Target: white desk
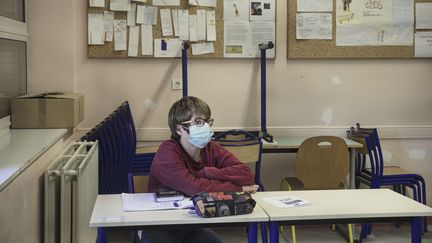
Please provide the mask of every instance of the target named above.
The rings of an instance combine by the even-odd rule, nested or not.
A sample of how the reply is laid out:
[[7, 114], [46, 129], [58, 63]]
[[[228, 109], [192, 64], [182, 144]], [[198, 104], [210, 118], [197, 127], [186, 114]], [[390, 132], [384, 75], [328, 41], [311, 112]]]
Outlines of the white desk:
[[[386, 222], [411, 221], [411, 226], [412, 242], [418, 243], [421, 242], [421, 221], [419, 217], [428, 216], [432, 216], [432, 208], [419, 203], [409, 198], [388, 189], [361, 189], [357, 190], [335, 190], [268, 192], [258, 192], [252, 196], [270, 217], [270, 243], [279, 243], [278, 224], [290, 224], [294, 225], [305, 224], [336, 223], [347, 223]], [[282, 195], [291, 195], [312, 202], [312, 205], [290, 208], [279, 208], [263, 200], [266, 197], [284, 196]]]
[[9, 131], [1, 134], [0, 137], [0, 191], [17, 176], [36, 160], [39, 156], [49, 149], [53, 144], [63, 137], [66, 133], [68, 129], [10, 129]]
[[98, 195], [95, 204], [90, 221], [90, 227], [99, 227], [116, 228], [121, 227], [125, 228], [137, 229], [163, 227], [171, 226], [175, 228], [182, 227], [211, 227], [235, 225], [249, 225], [248, 242], [257, 242], [257, 222], [268, 222], [268, 216], [257, 204], [252, 214], [225, 217], [205, 218], [199, 217], [198, 215], [189, 213], [190, 210], [173, 210], [151, 211], [129, 212], [123, 212], [121, 198], [121, 194], [112, 194], [108, 195]]
[[[298, 150], [302, 142], [308, 138], [308, 137], [283, 136], [274, 136], [274, 143], [270, 143], [263, 141], [262, 153], [297, 153]], [[344, 139], [348, 147], [350, 154], [350, 161], [349, 188], [355, 188], [355, 149], [364, 147], [361, 144], [348, 138], [340, 137]]]

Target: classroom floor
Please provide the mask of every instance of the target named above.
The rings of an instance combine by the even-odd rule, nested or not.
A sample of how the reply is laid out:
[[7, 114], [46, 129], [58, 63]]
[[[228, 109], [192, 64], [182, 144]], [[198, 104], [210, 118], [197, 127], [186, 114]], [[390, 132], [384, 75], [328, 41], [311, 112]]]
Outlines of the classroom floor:
[[[403, 224], [398, 228], [391, 224], [383, 223], [381, 224], [375, 224], [373, 232], [364, 243], [407, 243], [411, 242], [410, 233], [410, 226], [406, 223]], [[337, 243], [339, 242], [344, 243], [348, 242], [340, 233], [331, 231], [330, 225], [326, 225], [322, 226], [298, 226], [296, 230], [297, 232], [297, 243]], [[223, 239], [225, 243], [236, 243], [247, 242], [245, 229], [241, 227], [235, 227], [233, 228], [220, 228], [214, 229]], [[119, 231], [109, 233], [109, 243], [125, 243], [129, 242], [129, 232]], [[280, 234], [280, 243], [290, 243], [291, 237], [290, 230], [286, 229], [283, 233]], [[427, 232], [422, 238], [422, 243], [432, 243], [432, 232]], [[357, 236], [360, 228], [356, 226]], [[432, 231], [432, 226], [430, 226], [430, 230]]]

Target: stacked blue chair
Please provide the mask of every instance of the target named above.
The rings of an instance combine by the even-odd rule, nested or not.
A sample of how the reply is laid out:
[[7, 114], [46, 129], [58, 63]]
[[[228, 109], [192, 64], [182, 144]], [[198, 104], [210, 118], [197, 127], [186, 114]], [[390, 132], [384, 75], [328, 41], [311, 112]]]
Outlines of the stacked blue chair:
[[[377, 129], [375, 128], [361, 128], [358, 123], [356, 129], [352, 128], [347, 133], [348, 137], [363, 144], [365, 149], [357, 151], [356, 160], [356, 187], [358, 188], [361, 183], [368, 185], [371, 188], [380, 188], [383, 186], [393, 186], [394, 189], [399, 192], [405, 193], [405, 188], [408, 187], [412, 189], [413, 195], [413, 199], [421, 203], [426, 204], [426, 193], [425, 182], [422, 176], [412, 173], [406, 172], [397, 167], [385, 167]], [[359, 239], [362, 240], [367, 238], [367, 235], [371, 233], [372, 228], [372, 224], [363, 224]], [[427, 233], [427, 223], [425, 217], [423, 230]], [[366, 168], [366, 158], [368, 158], [370, 162], [370, 169]]]
[[[99, 194], [115, 194], [129, 191], [127, 175], [135, 170], [139, 172], [143, 170], [148, 171], [150, 167], [154, 154], [136, 154], [136, 132], [129, 104], [127, 101], [122, 104], [112, 113], [94, 128], [81, 138], [82, 141], [99, 141]], [[107, 242], [107, 232], [99, 227], [98, 232], [98, 242]]]
[[[215, 141], [222, 145], [229, 151], [238, 156], [240, 160], [241, 156], [250, 161], [242, 161], [244, 163], [255, 163], [255, 184], [259, 185], [259, 191], [264, 191], [264, 187], [261, 182], [260, 173], [261, 168], [261, 164], [262, 138], [258, 137], [247, 131], [236, 129], [218, 133], [215, 137]], [[267, 234], [267, 224], [261, 224], [261, 228], [262, 242], [266, 243], [268, 239]], [[244, 156], [245, 151], [246, 151], [254, 155], [250, 157], [248, 156], [250, 155]], [[242, 148], [247, 148], [251, 150], [238, 150]], [[233, 152], [236, 151], [236, 153]]]

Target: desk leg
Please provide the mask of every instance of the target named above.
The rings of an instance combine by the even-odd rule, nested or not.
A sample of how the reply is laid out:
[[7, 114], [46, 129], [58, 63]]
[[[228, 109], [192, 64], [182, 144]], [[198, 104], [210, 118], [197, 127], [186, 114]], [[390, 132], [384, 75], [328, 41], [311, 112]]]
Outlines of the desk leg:
[[277, 222], [271, 222], [269, 223], [270, 231], [270, 243], [279, 243], [279, 226]]
[[421, 243], [422, 239], [421, 238], [421, 232], [422, 228], [421, 225], [421, 218], [419, 217], [415, 217], [411, 222], [411, 242], [414, 243]]
[[98, 227], [97, 230], [97, 243], [106, 243], [108, 242], [107, 231], [106, 229], [102, 227]]
[[348, 151], [350, 151], [350, 166], [349, 183], [349, 188], [351, 189], [355, 189], [355, 181], [356, 173], [355, 156], [355, 148], [352, 148]]
[[258, 223], [254, 222], [253, 223], [249, 223], [248, 228], [248, 243], [257, 243], [258, 225]]

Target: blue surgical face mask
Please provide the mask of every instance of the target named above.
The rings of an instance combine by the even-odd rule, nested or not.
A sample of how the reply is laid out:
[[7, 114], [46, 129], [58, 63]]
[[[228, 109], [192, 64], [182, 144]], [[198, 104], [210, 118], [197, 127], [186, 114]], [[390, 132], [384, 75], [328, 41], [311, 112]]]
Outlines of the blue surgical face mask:
[[204, 125], [200, 127], [196, 125], [191, 125], [189, 128], [189, 138], [186, 140], [190, 143], [199, 148], [204, 148], [208, 143], [211, 139], [214, 133], [207, 122]]

